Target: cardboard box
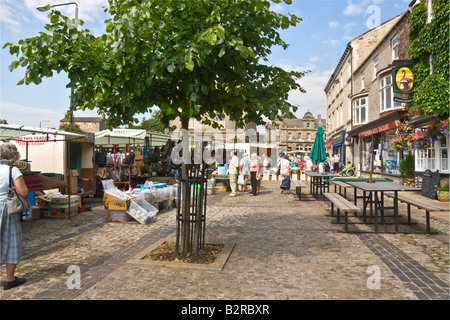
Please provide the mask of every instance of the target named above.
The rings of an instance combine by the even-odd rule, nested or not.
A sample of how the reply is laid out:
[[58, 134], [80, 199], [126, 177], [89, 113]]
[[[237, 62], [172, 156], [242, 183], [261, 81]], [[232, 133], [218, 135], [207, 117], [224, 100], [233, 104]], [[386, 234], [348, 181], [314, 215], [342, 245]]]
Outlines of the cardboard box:
[[37, 206], [32, 206], [31, 209], [31, 216], [32, 220], [36, 220], [40, 219], [41, 211], [40, 213], [40, 208]]
[[44, 195], [41, 195], [43, 196], [37, 196], [35, 197], [36, 201], [36, 206], [41, 207], [49, 207], [50, 205], [50, 200], [47, 200], [46, 197], [48, 196]]
[[[68, 218], [69, 216], [69, 211], [67, 207], [63, 208], [54, 208], [50, 207], [50, 215], [49, 213], [50, 218]], [[70, 211], [70, 215], [71, 217], [76, 215], [78, 212], [78, 206], [71, 206]]]
[[[66, 195], [62, 195], [64, 196], [55, 197], [50, 199], [50, 207], [53, 208], [67, 208], [69, 204], [68, 202], [70, 196]], [[80, 198], [76, 195], [71, 195], [70, 198], [70, 206], [73, 207], [78, 207]]]
[[78, 192], [78, 177], [79, 175], [77, 170], [75, 169], [71, 170], [69, 170], [69, 172], [68, 183], [69, 189], [71, 194], [77, 194]]
[[39, 207], [40, 215], [42, 217], [50, 217], [50, 207]]
[[134, 220], [126, 211], [122, 210], [107, 210], [107, 215], [106, 219], [107, 221], [118, 222], [127, 222], [133, 220]]
[[131, 198], [130, 200], [124, 200], [114, 196], [105, 192], [103, 198], [104, 205], [105, 209], [110, 210], [127, 210], [129, 207], [131, 202]]

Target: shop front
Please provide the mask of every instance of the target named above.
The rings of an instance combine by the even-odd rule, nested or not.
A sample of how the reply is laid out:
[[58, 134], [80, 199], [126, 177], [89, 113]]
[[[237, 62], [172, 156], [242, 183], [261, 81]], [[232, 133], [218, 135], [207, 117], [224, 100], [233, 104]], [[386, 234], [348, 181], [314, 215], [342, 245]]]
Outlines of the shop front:
[[339, 155], [340, 157], [340, 162], [343, 164], [347, 163], [346, 162], [346, 155], [345, 140], [346, 132], [347, 131], [343, 130], [338, 133], [332, 136], [331, 142], [332, 150], [332, 155]]
[[359, 160], [359, 170], [361, 176], [369, 175], [371, 170], [373, 174], [377, 174], [381, 176], [390, 176], [393, 178], [400, 177], [400, 162], [402, 159], [402, 153], [392, 147], [392, 141], [396, 135], [396, 120], [400, 120], [404, 112], [398, 111], [378, 119], [368, 124], [349, 131], [348, 135], [352, 137], [357, 147], [353, 150], [356, 154], [355, 159]]

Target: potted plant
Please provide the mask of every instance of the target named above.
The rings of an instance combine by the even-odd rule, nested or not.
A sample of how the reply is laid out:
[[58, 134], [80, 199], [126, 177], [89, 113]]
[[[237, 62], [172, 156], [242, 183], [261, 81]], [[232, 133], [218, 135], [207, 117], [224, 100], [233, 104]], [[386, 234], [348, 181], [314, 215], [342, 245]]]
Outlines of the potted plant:
[[406, 154], [404, 159], [400, 162], [400, 170], [401, 176], [404, 180], [404, 185], [409, 185], [414, 184], [414, 169], [415, 171], [414, 157], [412, 154], [408, 153], [409, 154]]
[[449, 201], [449, 186], [438, 186], [436, 190], [437, 198], [440, 201]]

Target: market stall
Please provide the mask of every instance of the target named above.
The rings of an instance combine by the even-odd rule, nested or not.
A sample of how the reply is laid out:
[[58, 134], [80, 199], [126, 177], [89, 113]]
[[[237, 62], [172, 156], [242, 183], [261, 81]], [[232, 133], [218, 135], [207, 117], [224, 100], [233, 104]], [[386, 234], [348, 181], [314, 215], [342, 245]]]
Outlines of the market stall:
[[[43, 192], [49, 190], [59, 189], [58, 197], [58, 205], [45, 207], [47, 209], [45, 214], [52, 217], [69, 217], [78, 212], [78, 206], [81, 205], [78, 200], [78, 196], [70, 197], [78, 193], [78, 178], [80, 175], [77, 167], [81, 168], [84, 162], [81, 156], [81, 150], [90, 150], [89, 145], [86, 148], [80, 147], [79, 158], [75, 157], [73, 151], [71, 156], [72, 143], [92, 145], [93, 151], [93, 141], [89, 143], [89, 140], [85, 134], [45, 128], [40, 128], [20, 125], [4, 124], [0, 124], [0, 140], [4, 142], [11, 142], [15, 144], [23, 158], [15, 164], [23, 174], [24, 180], [30, 192], [28, 197], [33, 205], [37, 203], [35, 196], [35, 192]], [[89, 160], [89, 154], [89, 153], [85, 154]], [[91, 179], [87, 176], [86, 180]], [[92, 160], [92, 152], [90, 158]]]
[[[97, 176], [98, 180], [96, 192], [96, 197], [104, 198], [104, 181], [111, 181], [121, 192], [134, 190], [147, 189], [143, 186], [149, 186], [151, 182], [159, 187], [145, 200], [150, 200], [157, 207], [167, 207], [166, 198], [163, 196], [159, 196], [159, 193], [166, 193], [166, 189], [159, 189], [165, 186], [170, 186], [175, 183], [173, 166], [171, 165], [170, 156], [173, 143], [170, 139], [170, 135], [157, 132], [153, 132], [139, 129], [115, 129], [111, 130], [106, 130], [96, 133], [95, 142], [95, 148], [96, 152], [95, 159]], [[134, 158], [130, 161], [127, 160], [127, 154], [133, 152]]]

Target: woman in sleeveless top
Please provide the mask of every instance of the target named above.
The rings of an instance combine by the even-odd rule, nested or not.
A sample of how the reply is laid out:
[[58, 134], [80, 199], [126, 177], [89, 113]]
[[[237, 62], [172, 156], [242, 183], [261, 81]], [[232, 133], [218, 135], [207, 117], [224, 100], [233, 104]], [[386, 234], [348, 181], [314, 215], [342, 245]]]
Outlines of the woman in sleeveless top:
[[257, 181], [259, 173], [260, 168], [258, 158], [256, 153], [253, 153], [251, 156], [250, 173], [251, 183], [251, 187], [252, 189], [250, 195], [253, 196], [257, 194]]

